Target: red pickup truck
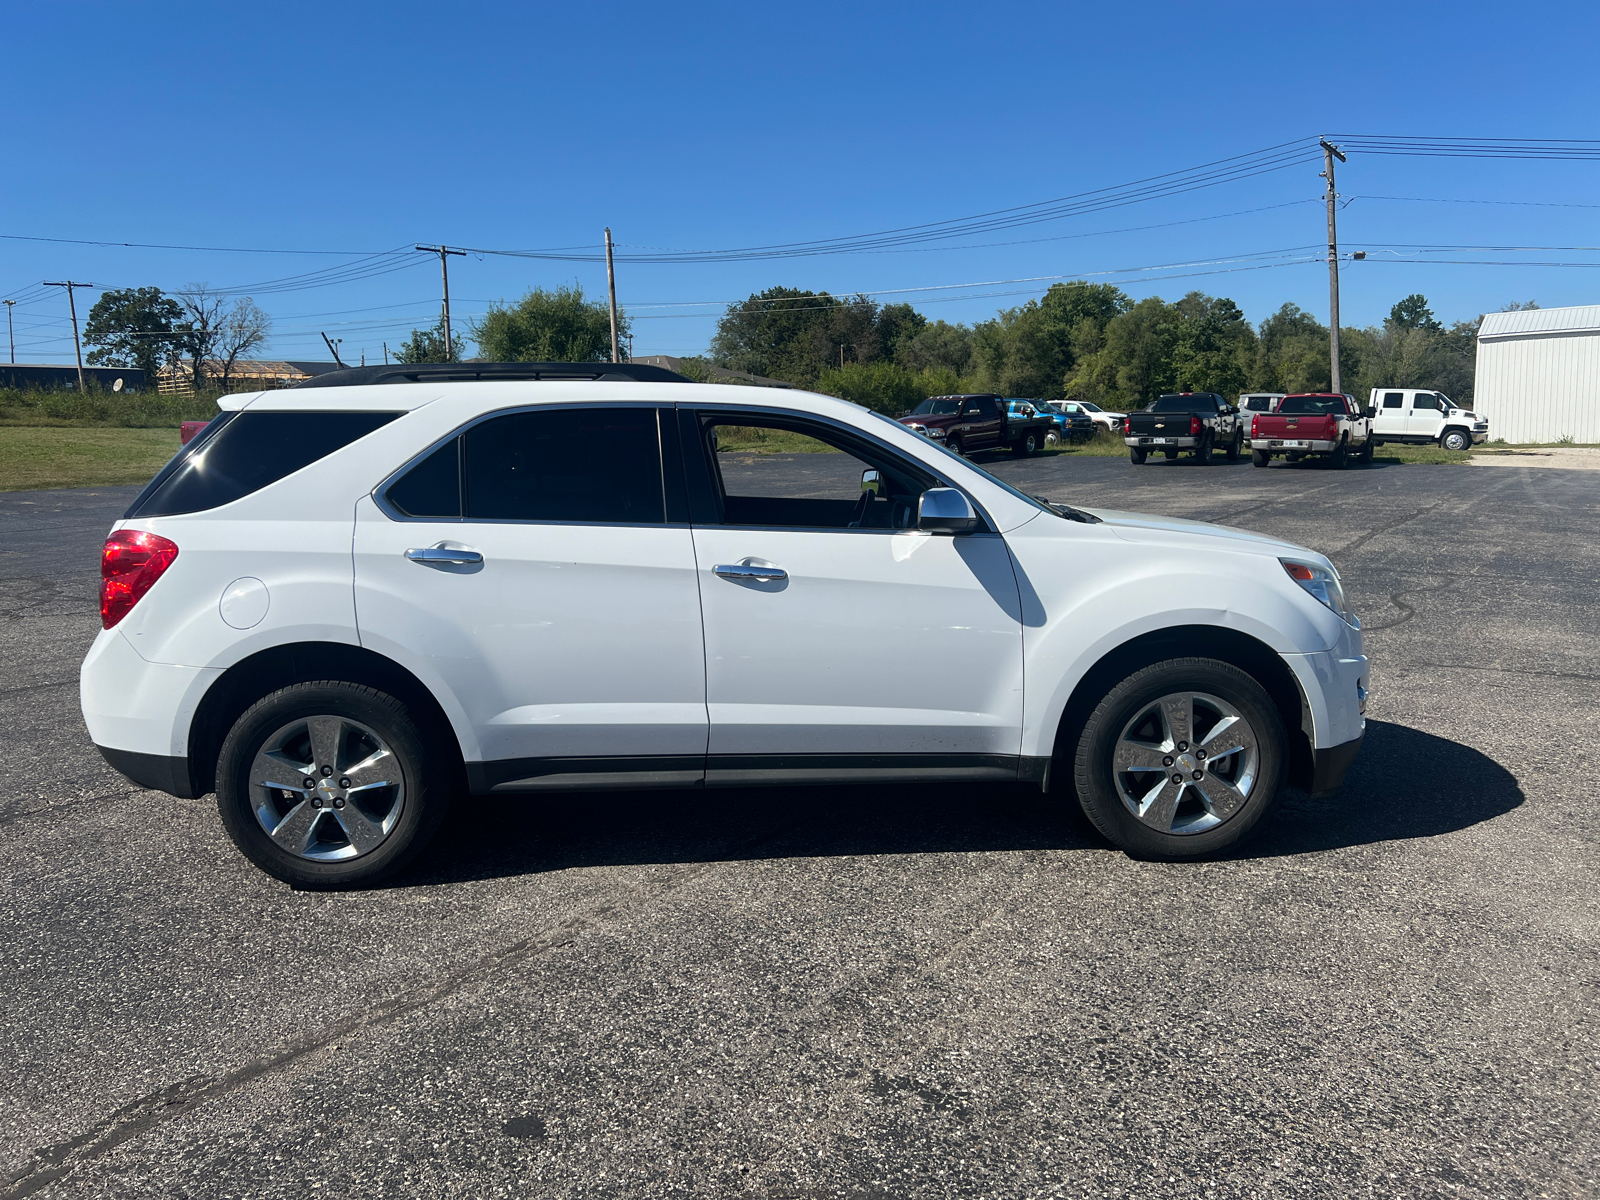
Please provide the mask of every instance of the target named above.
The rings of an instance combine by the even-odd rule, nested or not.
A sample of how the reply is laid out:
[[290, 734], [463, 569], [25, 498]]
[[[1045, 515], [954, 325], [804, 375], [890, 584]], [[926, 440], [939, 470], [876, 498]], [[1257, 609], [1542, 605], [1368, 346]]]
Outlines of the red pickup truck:
[[1360, 463], [1370, 462], [1376, 444], [1371, 435], [1372, 410], [1360, 408], [1352, 395], [1338, 393], [1303, 393], [1285, 395], [1273, 412], [1252, 414], [1249, 433], [1253, 466], [1265, 468], [1278, 453], [1291, 463], [1310, 456], [1327, 456], [1335, 467], [1342, 468], [1353, 458]]

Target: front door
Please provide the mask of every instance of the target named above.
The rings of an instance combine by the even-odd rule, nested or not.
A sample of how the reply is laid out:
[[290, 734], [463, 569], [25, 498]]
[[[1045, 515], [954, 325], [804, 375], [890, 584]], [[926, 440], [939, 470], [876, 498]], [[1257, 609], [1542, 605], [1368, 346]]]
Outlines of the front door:
[[663, 475], [657, 408], [582, 406], [517, 410], [478, 422], [428, 455], [379, 495], [359, 504], [355, 540], [356, 609], [362, 644], [407, 666], [442, 699], [462, 735], [474, 790], [528, 790], [545, 787], [696, 784], [702, 776], [707, 733], [699, 596], [679, 472]]
[[[1022, 644], [1017, 581], [1003, 539], [991, 533], [957, 537], [928, 535], [914, 529], [917, 497], [938, 481], [930, 470], [856, 434], [806, 418], [723, 411], [682, 414], [704, 620], [710, 736], [707, 783], [880, 778], [1016, 778], [1022, 720]], [[757, 454], [740, 451], [759, 444], [790, 452]]]
[[1415, 394], [1407, 423], [1407, 435], [1415, 441], [1436, 439], [1443, 424], [1443, 401], [1437, 394], [1420, 392]]

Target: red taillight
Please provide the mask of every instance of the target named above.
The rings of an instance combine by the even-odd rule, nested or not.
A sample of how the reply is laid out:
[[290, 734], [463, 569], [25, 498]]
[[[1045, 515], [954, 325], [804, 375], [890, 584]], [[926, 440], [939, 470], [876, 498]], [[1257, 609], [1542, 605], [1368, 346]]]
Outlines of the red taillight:
[[130, 530], [113, 532], [107, 539], [102, 552], [101, 614], [103, 627], [109, 629], [116, 625], [157, 581], [178, 555], [178, 546], [168, 539], [152, 533]]
[[1254, 415], [1251, 422], [1250, 437], [1253, 441], [1258, 435], [1258, 427], [1259, 415]]
[[1190, 425], [1190, 436], [1200, 436], [1202, 427], [1201, 419], [1197, 416], [1191, 416]]

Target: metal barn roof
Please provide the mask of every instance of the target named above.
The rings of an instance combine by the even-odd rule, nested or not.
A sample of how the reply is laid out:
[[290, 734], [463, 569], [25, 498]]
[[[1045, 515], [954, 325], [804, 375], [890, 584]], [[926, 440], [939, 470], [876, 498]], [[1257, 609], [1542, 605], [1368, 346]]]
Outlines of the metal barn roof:
[[1600, 333], [1600, 305], [1525, 310], [1486, 314], [1478, 334], [1480, 340], [1496, 340], [1502, 338]]

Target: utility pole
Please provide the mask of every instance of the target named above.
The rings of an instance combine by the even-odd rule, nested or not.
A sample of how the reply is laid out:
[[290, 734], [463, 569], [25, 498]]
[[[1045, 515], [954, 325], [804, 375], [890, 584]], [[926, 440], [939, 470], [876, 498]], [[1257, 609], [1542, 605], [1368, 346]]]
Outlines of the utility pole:
[[383, 344], [384, 364], [389, 365], [389, 360], [386, 341]]
[[1343, 153], [1324, 139], [1319, 139], [1325, 158], [1326, 197], [1327, 201], [1328, 255], [1330, 282], [1330, 327], [1331, 391], [1342, 392], [1340, 357], [1340, 313], [1336, 223], [1335, 156], [1341, 163], [1348, 161]]
[[94, 284], [69, 281], [58, 282], [44, 281], [43, 286], [60, 286], [66, 288], [72, 320], [77, 368], [80, 393], [86, 391], [86, 387], [78, 325], [76, 316], [73, 292], [74, 288], [94, 288]]
[[8, 327], [8, 340], [10, 347], [10, 360], [11, 364], [15, 365], [14, 332], [12, 322], [12, 310], [17, 301], [13, 299], [7, 299], [4, 302], [7, 307]]
[[464, 256], [465, 250], [450, 249], [442, 244], [438, 246], [415, 245], [415, 250], [438, 254], [440, 258], [443, 287], [443, 299], [444, 361], [449, 362], [453, 361], [454, 350], [451, 329], [450, 307], [448, 283], [447, 256], [452, 255]]
[[345, 364], [343, 364], [336, 346], [343, 343], [341, 339], [330, 340], [325, 332], [320, 334], [333, 356], [335, 362], [340, 368], [344, 368]]
[[612, 360], [614, 364], [620, 361], [619, 351], [616, 294], [613, 258], [613, 245], [610, 227], [605, 227], [606, 258], [608, 281]]

